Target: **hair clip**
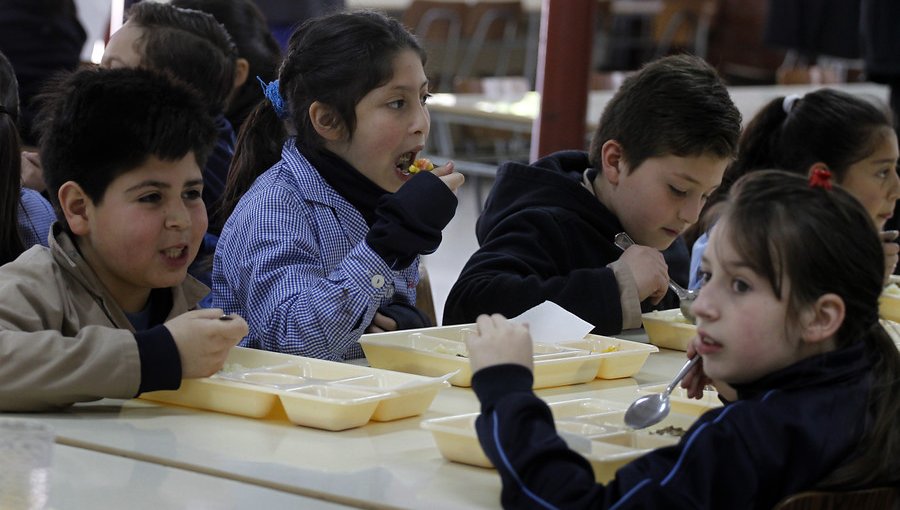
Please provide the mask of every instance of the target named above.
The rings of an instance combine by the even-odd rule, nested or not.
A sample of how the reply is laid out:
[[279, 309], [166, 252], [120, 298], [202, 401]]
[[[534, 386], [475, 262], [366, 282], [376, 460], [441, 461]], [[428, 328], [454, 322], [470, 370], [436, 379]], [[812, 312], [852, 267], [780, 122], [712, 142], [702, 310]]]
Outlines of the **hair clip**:
[[796, 102], [801, 99], [801, 96], [796, 94], [790, 94], [792, 95], [785, 96], [782, 104], [783, 110], [786, 114], [790, 114]]
[[831, 180], [832, 174], [827, 168], [818, 167], [813, 170], [809, 178], [809, 185], [811, 188], [816, 187], [820, 187], [826, 190], [832, 190], [832, 185]]
[[279, 92], [279, 80], [275, 80], [267, 84], [258, 75], [257, 78], [262, 88], [264, 95], [272, 105], [279, 119], [284, 119], [288, 117], [288, 111], [285, 103]]

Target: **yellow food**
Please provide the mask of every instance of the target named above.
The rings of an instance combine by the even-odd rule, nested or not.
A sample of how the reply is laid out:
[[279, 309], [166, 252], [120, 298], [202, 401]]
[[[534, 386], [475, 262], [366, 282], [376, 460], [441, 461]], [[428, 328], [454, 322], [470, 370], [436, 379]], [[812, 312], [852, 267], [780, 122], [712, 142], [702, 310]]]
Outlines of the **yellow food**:
[[900, 287], [896, 283], [892, 283], [884, 288], [883, 293], [884, 295], [897, 298], [900, 298]]
[[407, 171], [411, 174], [415, 174], [421, 171], [430, 171], [434, 169], [434, 166], [431, 161], [425, 158], [416, 159], [409, 167]]
[[616, 352], [619, 351], [619, 347], [616, 345], [611, 345], [599, 351], [602, 353]]

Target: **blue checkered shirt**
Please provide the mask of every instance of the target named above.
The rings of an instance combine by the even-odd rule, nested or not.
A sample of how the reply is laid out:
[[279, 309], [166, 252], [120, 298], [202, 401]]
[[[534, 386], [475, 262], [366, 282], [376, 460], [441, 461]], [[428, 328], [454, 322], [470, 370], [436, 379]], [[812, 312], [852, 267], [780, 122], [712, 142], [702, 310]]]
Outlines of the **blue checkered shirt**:
[[415, 288], [418, 281], [418, 260], [402, 271], [393, 271], [365, 242], [368, 227], [360, 213], [321, 177], [317, 170], [298, 152], [292, 138], [284, 144], [281, 160], [260, 176], [242, 198], [225, 224], [215, 253], [212, 274], [213, 306], [243, 316], [249, 324], [249, 334], [239, 345], [330, 360], [352, 359], [363, 356], [358, 340], [380, 306], [402, 295], [410, 304], [415, 303]]
[[26, 188], [21, 188], [17, 219], [18, 228], [26, 250], [34, 245], [48, 246], [48, 236], [51, 225], [57, 219], [50, 203], [39, 192]]

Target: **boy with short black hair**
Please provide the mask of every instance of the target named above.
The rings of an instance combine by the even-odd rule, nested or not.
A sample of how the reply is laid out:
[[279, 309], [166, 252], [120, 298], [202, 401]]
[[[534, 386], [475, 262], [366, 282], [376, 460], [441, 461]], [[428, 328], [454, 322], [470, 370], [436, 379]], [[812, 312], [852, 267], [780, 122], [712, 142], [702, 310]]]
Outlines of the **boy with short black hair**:
[[[684, 286], [687, 282], [689, 256], [680, 234], [696, 220], [709, 194], [719, 185], [726, 166], [734, 158], [741, 125], [740, 115], [716, 71], [701, 59], [683, 55], [663, 58], [647, 65], [625, 81], [604, 110], [589, 151], [563, 151], [546, 157], [530, 165], [507, 163], [501, 167], [476, 229], [480, 247], [468, 262], [446, 300], [444, 324], [473, 322], [480, 313], [499, 313], [513, 317], [549, 299], [594, 325], [594, 333], [613, 334], [641, 325], [641, 313], [653, 307], [672, 308], [678, 305], [674, 293], [666, 296], [669, 276]], [[623, 252], [614, 243], [615, 234], [626, 231], [636, 244]]]
[[221, 309], [189, 312], [209, 290], [185, 274], [196, 253], [208, 222], [201, 197], [203, 185], [200, 169], [216, 136], [213, 121], [199, 95], [158, 72], [134, 69], [84, 69], [62, 79], [46, 96], [39, 118], [42, 158], [47, 184], [60, 220], [54, 225], [49, 248], [36, 246], [0, 269], [0, 409], [4, 411], [38, 411], [101, 398], [130, 398], [147, 391], [178, 388], [182, 378], [209, 376], [221, 368], [229, 350], [247, 333], [247, 324], [238, 316], [222, 316]]

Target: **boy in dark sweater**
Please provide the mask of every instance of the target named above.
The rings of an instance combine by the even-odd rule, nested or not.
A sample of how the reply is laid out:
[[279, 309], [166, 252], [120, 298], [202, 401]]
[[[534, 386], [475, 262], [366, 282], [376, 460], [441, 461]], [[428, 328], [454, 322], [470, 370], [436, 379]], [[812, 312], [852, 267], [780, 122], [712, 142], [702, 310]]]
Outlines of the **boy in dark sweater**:
[[[498, 170], [497, 178], [475, 230], [481, 248], [468, 261], [447, 299], [443, 324], [470, 323], [481, 313], [498, 313], [513, 317], [546, 300], [555, 302], [595, 326], [594, 333], [613, 334], [640, 326], [642, 311], [678, 306], [674, 293], [667, 294], [669, 276], [682, 285], [687, 284], [689, 252], [679, 235], [697, 219], [708, 196], [719, 184], [726, 167], [734, 156], [741, 125], [740, 115], [716, 71], [699, 58], [681, 55], [663, 58], [649, 64], [623, 84], [603, 112], [589, 151], [565, 151], [552, 154], [530, 165], [506, 163]], [[625, 231], [637, 243], [623, 252], [613, 242], [615, 234]]]

